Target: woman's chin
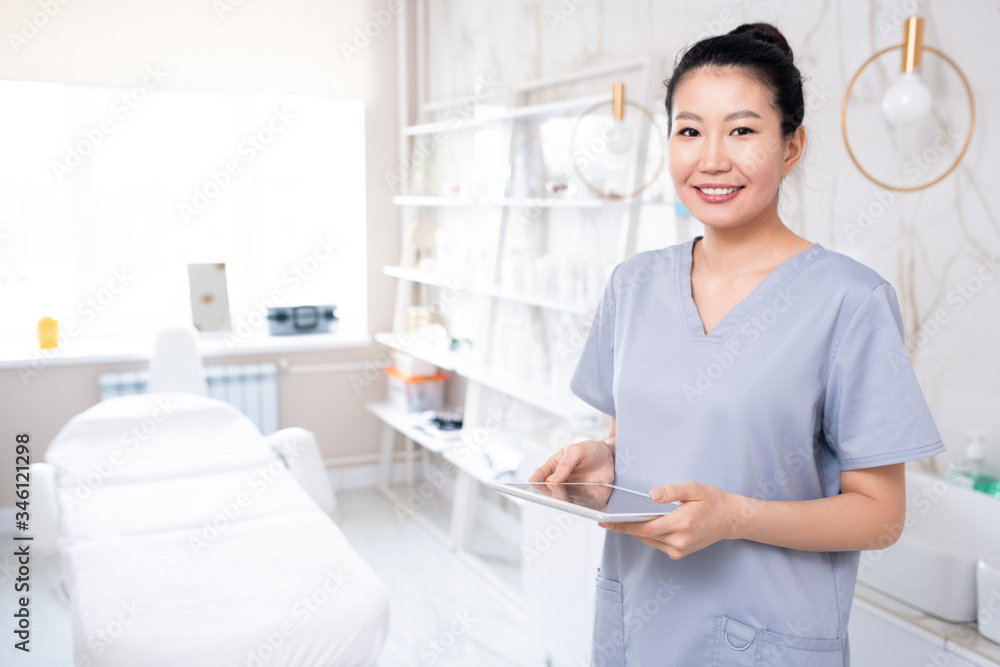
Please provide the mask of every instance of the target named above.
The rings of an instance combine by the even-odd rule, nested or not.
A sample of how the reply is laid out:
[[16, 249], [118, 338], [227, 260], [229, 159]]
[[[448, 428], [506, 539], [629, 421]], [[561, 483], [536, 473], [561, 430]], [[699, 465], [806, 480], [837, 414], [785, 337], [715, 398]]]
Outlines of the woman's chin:
[[746, 220], [742, 218], [735, 219], [731, 216], [727, 216], [715, 214], [708, 214], [700, 217], [696, 215], [692, 216], [707, 229], [711, 229], [714, 231], [724, 231], [736, 228], [745, 224]]

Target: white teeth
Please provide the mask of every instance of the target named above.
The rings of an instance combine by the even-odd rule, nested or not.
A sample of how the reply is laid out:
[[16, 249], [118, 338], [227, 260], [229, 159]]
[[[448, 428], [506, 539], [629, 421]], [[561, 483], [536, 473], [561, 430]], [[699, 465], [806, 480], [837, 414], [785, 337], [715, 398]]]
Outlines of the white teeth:
[[738, 187], [734, 187], [730, 188], [699, 188], [703, 193], [710, 195], [727, 195], [732, 193], [738, 190]]

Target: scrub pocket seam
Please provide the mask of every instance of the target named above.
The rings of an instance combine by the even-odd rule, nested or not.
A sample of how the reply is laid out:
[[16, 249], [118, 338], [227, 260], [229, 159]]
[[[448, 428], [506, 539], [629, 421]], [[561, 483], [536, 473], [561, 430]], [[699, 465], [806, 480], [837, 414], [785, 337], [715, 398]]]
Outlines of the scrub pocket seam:
[[[813, 654], [810, 664], [835, 666], [842, 665], [846, 644], [845, 637], [826, 639], [798, 636], [757, 628], [731, 617], [720, 614], [716, 616], [715, 646], [713, 664], [717, 667], [760, 667], [764, 665], [799, 665], [804, 653]], [[738, 636], [729, 641], [730, 623]], [[749, 642], [743, 651], [740, 647]], [[822, 662], [811, 662], [822, 658]], [[783, 654], [785, 661], [779, 661]], [[777, 649], [778, 656], [773, 655]]]
[[[596, 577], [595, 604], [595, 631], [592, 664], [601, 667], [628, 667], [625, 656], [624, 613], [623, 589], [620, 582], [603, 577], [598, 573]], [[612, 629], [614, 636], [602, 638], [596, 624], [603, 621], [604, 629]], [[605, 645], [610, 641], [612, 650], [610, 658], [604, 652], [600, 651], [600, 647]]]

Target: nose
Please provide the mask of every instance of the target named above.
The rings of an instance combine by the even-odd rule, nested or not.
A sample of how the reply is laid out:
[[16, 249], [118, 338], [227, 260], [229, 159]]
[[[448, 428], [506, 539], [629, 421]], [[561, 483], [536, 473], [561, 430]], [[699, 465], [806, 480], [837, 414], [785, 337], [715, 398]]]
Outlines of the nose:
[[725, 140], [722, 136], [715, 135], [706, 137], [702, 144], [702, 148], [699, 161], [699, 169], [706, 173], [715, 173], [728, 171], [731, 167], [731, 163], [726, 149]]

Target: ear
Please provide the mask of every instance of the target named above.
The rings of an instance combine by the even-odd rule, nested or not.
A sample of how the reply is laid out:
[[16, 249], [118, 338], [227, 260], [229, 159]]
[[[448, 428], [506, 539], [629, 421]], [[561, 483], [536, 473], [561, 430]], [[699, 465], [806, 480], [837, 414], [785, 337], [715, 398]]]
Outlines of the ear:
[[792, 170], [800, 159], [804, 150], [805, 140], [805, 129], [800, 125], [788, 141], [785, 152], [785, 156], [782, 167], [782, 178], [786, 177]]

